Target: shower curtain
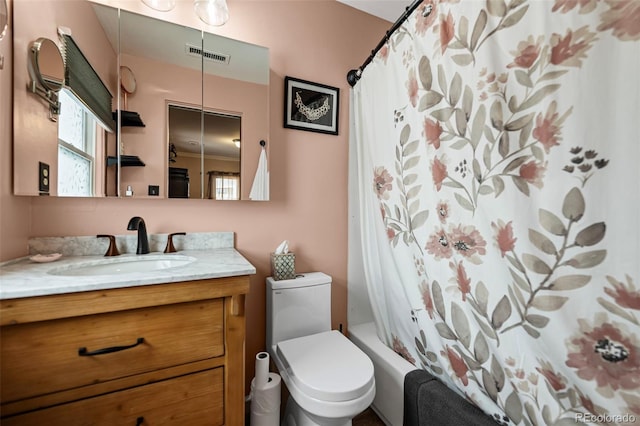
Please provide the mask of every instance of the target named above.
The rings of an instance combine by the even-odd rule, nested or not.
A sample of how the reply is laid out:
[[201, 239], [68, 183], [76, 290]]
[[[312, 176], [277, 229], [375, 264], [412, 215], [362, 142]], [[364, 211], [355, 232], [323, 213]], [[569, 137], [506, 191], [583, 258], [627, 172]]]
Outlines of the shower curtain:
[[510, 0], [464, 1], [426, 0], [388, 40], [352, 90], [352, 141], [357, 157], [357, 191], [366, 282], [380, 338], [415, 366], [429, 371], [502, 424], [542, 425], [584, 423], [611, 424], [640, 423], [640, 135], [640, 0]]

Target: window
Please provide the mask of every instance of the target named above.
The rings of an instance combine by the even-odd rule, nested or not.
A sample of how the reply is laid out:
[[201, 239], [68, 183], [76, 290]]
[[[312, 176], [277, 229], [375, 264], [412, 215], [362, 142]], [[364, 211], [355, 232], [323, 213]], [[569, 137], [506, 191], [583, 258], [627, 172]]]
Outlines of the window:
[[68, 89], [61, 89], [59, 96], [61, 107], [61, 112], [58, 118], [58, 196], [85, 196], [89, 197], [95, 195], [96, 167], [96, 153], [99, 146], [104, 137], [104, 131], [97, 121], [80, 100]]
[[239, 200], [239, 173], [227, 173], [223, 172], [209, 171], [207, 198], [219, 200]]
[[239, 180], [237, 176], [217, 176], [216, 179], [216, 200], [235, 200], [239, 199], [238, 190], [238, 184]]

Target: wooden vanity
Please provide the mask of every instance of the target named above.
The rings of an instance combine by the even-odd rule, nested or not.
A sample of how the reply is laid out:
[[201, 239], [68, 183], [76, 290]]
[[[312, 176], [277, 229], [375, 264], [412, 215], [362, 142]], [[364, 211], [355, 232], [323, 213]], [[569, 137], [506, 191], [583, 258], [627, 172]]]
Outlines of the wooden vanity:
[[207, 426], [244, 424], [244, 351], [245, 329], [244, 301], [249, 289], [249, 275], [238, 276], [11, 299], [0, 300], [0, 409], [2, 426], [145, 425]]

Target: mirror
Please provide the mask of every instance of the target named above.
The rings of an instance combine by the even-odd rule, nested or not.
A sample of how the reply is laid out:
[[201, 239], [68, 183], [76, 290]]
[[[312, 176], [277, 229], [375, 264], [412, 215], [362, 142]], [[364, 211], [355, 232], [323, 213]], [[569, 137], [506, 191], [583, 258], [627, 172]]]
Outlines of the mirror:
[[[162, 21], [146, 16], [121, 10], [119, 22], [120, 58], [121, 70], [127, 70], [124, 76], [120, 74], [121, 83], [120, 102], [121, 114], [137, 118], [131, 122], [122, 118], [120, 132], [120, 153], [132, 162], [121, 163], [119, 183], [120, 194], [125, 194], [126, 187], [131, 186], [136, 197], [145, 196], [149, 185], [159, 187], [159, 196], [169, 197], [168, 158], [170, 126], [167, 106], [169, 102], [195, 106], [199, 112], [202, 108], [202, 58], [195, 55], [188, 55], [185, 46], [202, 47], [202, 32], [193, 28]], [[199, 179], [200, 170], [196, 174], [190, 173], [191, 193], [195, 197], [193, 181]], [[191, 141], [201, 142], [199, 118], [195, 136], [191, 136]], [[129, 82], [135, 79], [135, 91]], [[201, 198], [199, 191], [197, 198]]]
[[[116, 193], [112, 178], [107, 180], [106, 156], [108, 147], [115, 154], [115, 133], [111, 115], [111, 99], [117, 92], [118, 73], [117, 54], [106, 36], [89, 1], [59, 2], [46, 0], [12, 1], [13, 31], [13, 174], [14, 194], [32, 196], [36, 195], [98, 197]], [[100, 87], [93, 85], [82, 87], [83, 74], [68, 75], [55, 52], [59, 49], [68, 62], [72, 52], [78, 53], [75, 57], [91, 65], [86, 70], [91, 72]], [[56, 122], [50, 120], [48, 102], [44, 106], [41, 98], [32, 92], [34, 81], [42, 93], [52, 92], [62, 86], [55, 99], [62, 105]], [[106, 102], [101, 111], [91, 110], [89, 94], [95, 94], [99, 91], [105, 95]], [[49, 39], [39, 45], [37, 59], [33, 57], [31, 47], [38, 39]], [[117, 33], [117, 9], [112, 9], [111, 23]], [[48, 171], [48, 187], [43, 188], [41, 168]], [[48, 52], [56, 59], [50, 60]]]
[[228, 113], [197, 109], [191, 106], [168, 104], [169, 126], [169, 198], [203, 198], [221, 200], [236, 200], [240, 199], [241, 116]]
[[58, 47], [52, 40], [45, 38], [39, 38], [31, 43], [29, 50], [29, 65], [28, 69], [31, 80], [30, 86], [30, 90], [42, 98], [49, 103], [50, 109], [50, 119], [56, 122], [56, 118], [60, 111], [60, 104], [58, 100], [58, 93], [64, 84], [64, 64], [62, 56]]
[[[122, 107], [131, 112], [138, 113], [146, 127], [142, 128], [123, 127], [120, 134], [122, 153], [140, 158], [146, 167], [125, 167], [121, 168], [120, 191], [130, 185], [134, 188], [158, 185], [162, 195], [169, 198], [248, 199], [261, 148], [258, 142], [268, 136], [268, 84], [269, 80], [268, 49], [200, 31], [192, 28], [121, 10], [120, 17], [120, 63], [129, 69], [128, 73], [135, 76], [136, 86], [135, 93], [128, 95]], [[222, 180], [215, 172], [238, 173], [240, 177], [232, 179], [228, 176], [223, 181], [239, 185], [237, 196], [217, 194], [211, 182]], [[180, 167], [170, 163], [169, 155], [173, 149], [177, 154], [177, 159], [191, 158], [189, 167]], [[221, 161], [240, 163], [238, 170], [209, 165], [214, 157]], [[228, 117], [237, 117], [235, 136], [225, 136]], [[189, 107], [206, 113], [202, 116], [172, 109], [168, 105]], [[240, 139], [240, 133], [244, 142], [239, 152], [233, 143], [233, 139]], [[192, 129], [184, 140], [175, 139], [188, 127]], [[239, 157], [230, 160], [226, 151], [231, 147]], [[153, 165], [160, 165], [159, 156], [164, 162], [165, 168], [149, 168]], [[191, 117], [184, 127], [177, 120]], [[179, 192], [176, 186], [177, 181], [182, 182]]]
[[[89, 196], [125, 196], [125, 188], [132, 186], [135, 197], [170, 198], [171, 168], [180, 168], [170, 162], [172, 148], [180, 156], [181, 151], [172, 136], [169, 105], [186, 106], [201, 114], [200, 133], [192, 139], [200, 143], [200, 169], [188, 170], [190, 198], [209, 198], [209, 172], [238, 173], [239, 196], [231, 198], [248, 200], [261, 152], [260, 140], [268, 140], [269, 70], [268, 49], [120, 9], [107, 6], [102, 1], [54, 2], [50, 0], [36, 0], [28, 2], [17, 2], [13, 12], [21, 34], [14, 36], [14, 52], [22, 51], [21, 43], [39, 33], [55, 41], [59, 27], [66, 27], [113, 97], [112, 107], [115, 133], [105, 135], [95, 159], [96, 181], [102, 182], [100, 190]], [[223, 142], [228, 146], [233, 146], [238, 158], [226, 162], [239, 164], [239, 171], [210, 166], [208, 157], [219, 157], [209, 153], [208, 140], [220, 140], [220, 136], [211, 139], [202, 132], [209, 132], [209, 115], [230, 118], [238, 125], [237, 135]], [[56, 129], [29, 128], [28, 121], [21, 119], [22, 114], [14, 114], [14, 164], [45, 162], [51, 166], [51, 175], [58, 178], [58, 158], [35, 159], [27, 141], [35, 132], [43, 145], [47, 139], [55, 146]], [[32, 167], [14, 167], [14, 194], [19, 195], [38, 195], [37, 181], [31, 177]], [[166, 13], [166, 19], [172, 20], [188, 14], [197, 20], [190, 4], [179, 3], [173, 11]], [[34, 115], [41, 113], [18, 96], [14, 96], [14, 111], [31, 108]], [[25, 84], [14, 78], [14, 93], [24, 90]], [[24, 73], [19, 61], [14, 61], [14, 76]], [[241, 150], [235, 147], [233, 139], [241, 139]], [[50, 195], [61, 195], [53, 190]]]
[[5, 37], [6, 31], [8, 27], [8, 9], [6, 0], [0, 0], [0, 40], [1, 40]]
[[[218, 36], [214, 34], [203, 33], [203, 69], [204, 73], [203, 84], [203, 103], [205, 110], [226, 111], [231, 115], [242, 116], [241, 124], [240, 199], [249, 200], [262, 148], [260, 142], [264, 140], [268, 142], [269, 116], [269, 52], [266, 48]], [[230, 144], [228, 137], [225, 143]]]
[[128, 104], [127, 100], [129, 95], [133, 94], [135, 92], [137, 85], [136, 81], [135, 76], [130, 68], [125, 66], [120, 66], [120, 77], [121, 87], [123, 95], [123, 106], [126, 111]]

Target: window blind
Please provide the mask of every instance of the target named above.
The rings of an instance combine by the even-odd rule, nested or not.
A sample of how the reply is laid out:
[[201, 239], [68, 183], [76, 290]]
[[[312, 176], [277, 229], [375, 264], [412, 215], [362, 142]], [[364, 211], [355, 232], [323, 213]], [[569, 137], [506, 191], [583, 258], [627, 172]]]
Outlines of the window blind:
[[110, 131], [114, 131], [115, 127], [115, 123], [112, 117], [112, 95], [70, 35], [63, 35], [64, 52], [65, 62], [65, 83], [105, 126]]

